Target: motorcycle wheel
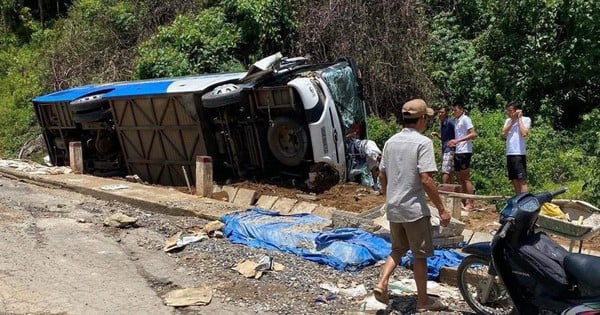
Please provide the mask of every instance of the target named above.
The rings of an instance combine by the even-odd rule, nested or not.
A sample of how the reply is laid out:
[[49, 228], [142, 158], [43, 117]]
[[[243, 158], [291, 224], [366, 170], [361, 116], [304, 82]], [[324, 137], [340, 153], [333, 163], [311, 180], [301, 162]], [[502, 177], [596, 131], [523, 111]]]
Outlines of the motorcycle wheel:
[[[490, 261], [480, 257], [471, 255], [466, 257], [459, 266], [457, 272], [457, 285], [466, 303], [478, 314], [501, 315], [513, 313], [514, 306], [506, 288], [501, 280], [498, 276], [492, 278], [488, 273], [490, 266]], [[482, 290], [489, 281], [493, 281], [490, 288], [488, 297], [486, 302], [482, 303], [481, 298], [483, 294]]]

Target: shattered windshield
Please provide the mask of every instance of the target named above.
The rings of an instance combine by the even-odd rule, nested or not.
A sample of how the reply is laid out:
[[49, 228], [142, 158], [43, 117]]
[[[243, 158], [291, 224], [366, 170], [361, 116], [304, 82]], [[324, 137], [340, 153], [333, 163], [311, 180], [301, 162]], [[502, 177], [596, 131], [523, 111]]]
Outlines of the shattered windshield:
[[342, 62], [327, 68], [321, 74], [323, 79], [331, 92], [336, 108], [341, 120], [345, 135], [353, 131], [357, 132], [356, 137], [362, 139], [366, 138], [366, 117], [364, 101], [362, 95], [362, 88], [353, 70], [347, 62]]

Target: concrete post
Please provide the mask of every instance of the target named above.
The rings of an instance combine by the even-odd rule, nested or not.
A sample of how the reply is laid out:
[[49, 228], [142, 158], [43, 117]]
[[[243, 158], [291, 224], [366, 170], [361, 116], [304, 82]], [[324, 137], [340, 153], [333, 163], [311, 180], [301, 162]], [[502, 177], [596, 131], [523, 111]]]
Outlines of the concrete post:
[[83, 165], [83, 156], [82, 151], [81, 142], [70, 142], [69, 145], [69, 160], [71, 169], [74, 174], [82, 174], [84, 170]]
[[211, 197], [213, 190], [213, 177], [212, 158], [209, 156], [196, 156], [196, 195], [204, 197]]
[[[462, 203], [460, 198], [441, 195], [443, 201], [445, 201], [447, 209], [451, 211], [452, 217], [461, 220]], [[449, 192], [462, 193], [462, 189], [460, 185], [452, 184], [440, 184], [438, 187], [438, 191]]]

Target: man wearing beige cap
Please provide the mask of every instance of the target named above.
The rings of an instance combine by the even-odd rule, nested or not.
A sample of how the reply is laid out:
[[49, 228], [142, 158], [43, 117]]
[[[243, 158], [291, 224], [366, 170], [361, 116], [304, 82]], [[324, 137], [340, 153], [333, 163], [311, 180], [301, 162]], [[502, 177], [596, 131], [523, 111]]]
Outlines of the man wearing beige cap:
[[417, 311], [438, 311], [447, 308], [439, 299], [435, 299], [427, 295], [427, 270], [426, 257], [433, 255], [431, 216], [426, 194], [438, 210], [442, 226], [448, 226], [452, 215], [445, 209], [439, 196], [433, 176], [437, 169], [435, 161], [432, 140], [421, 134], [426, 129], [428, 117], [433, 115], [433, 110], [421, 99], [415, 99], [405, 103], [402, 108], [402, 120], [405, 126], [401, 131], [393, 136], [385, 143], [382, 158], [380, 162], [380, 174], [381, 192], [386, 196], [387, 218], [390, 222], [390, 229], [392, 248], [391, 252], [382, 268], [379, 280], [373, 291], [375, 298], [380, 302], [388, 304], [388, 285], [389, 279], [395, 268], [410, 248], [414, 257], [413, 268], [414, 276], [417, 289]]

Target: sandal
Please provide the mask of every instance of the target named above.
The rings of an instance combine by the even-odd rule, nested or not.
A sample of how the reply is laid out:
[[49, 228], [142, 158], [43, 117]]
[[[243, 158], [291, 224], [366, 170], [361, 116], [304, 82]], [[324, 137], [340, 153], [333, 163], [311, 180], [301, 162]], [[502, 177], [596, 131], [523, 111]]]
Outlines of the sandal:
[[388, 298], [387, 290], [385, 290], [379, 287], [375, 287], [373, 290], [373, 294], [376, 300], [379, 302], [387, 305], [389, 301], [389, 296]]
[[417, 312], [436, 311], [442, 311], [447, 309], [448, 307], [447, 305], [443, 303], [440, 299], [430, 299], [430, 301], [434, 301], [433, 302], [423, 307], [419, 308], [417, 308]]

